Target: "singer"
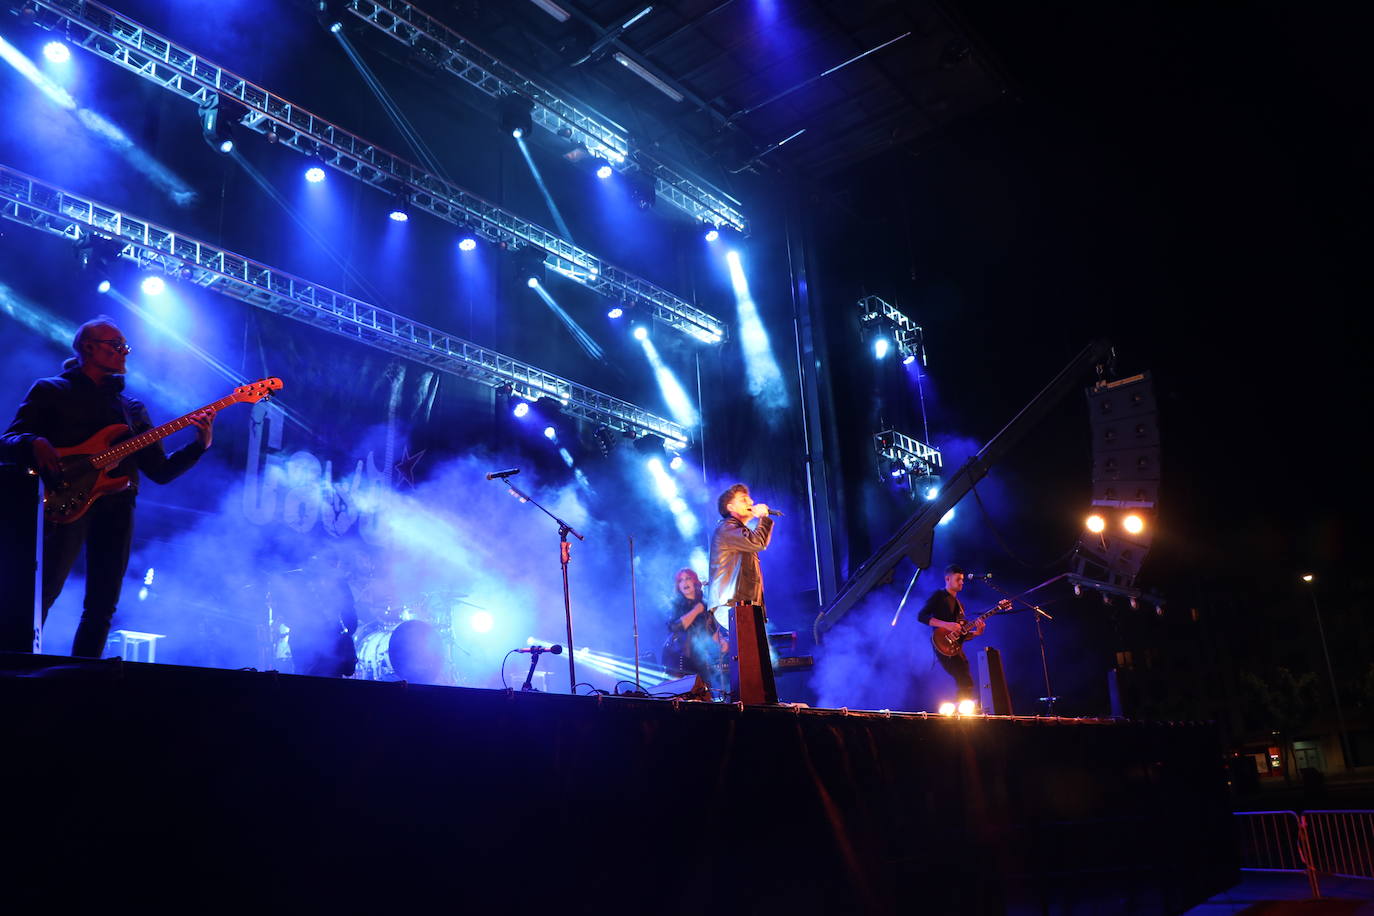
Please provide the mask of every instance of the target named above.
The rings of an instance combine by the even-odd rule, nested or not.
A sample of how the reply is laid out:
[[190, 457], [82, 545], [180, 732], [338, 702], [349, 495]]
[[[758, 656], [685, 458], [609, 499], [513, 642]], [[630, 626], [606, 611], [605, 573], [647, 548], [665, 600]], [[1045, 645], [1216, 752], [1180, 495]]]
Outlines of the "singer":
[[[918, 617], [919, 621], [937, 630], [961, 631], [965, 617], [965, 610], [958, 596], [965, 584], [966, 572], [957, 565], [948, 565], [944, 572], [944, 587], [932, 594], [920, 611]], [[932, 653], [943, 669], [955, 680], [959, 699], [977, 700], [976, 693], [968, 659], [962, 650], [952, 656], [947, 656], [934, 649], [932, 643]], [[980, 619], [975, 622], [971, 631], [972, 637], [981, 634], [985, 626], [984, 621]]]
[[718, 497], [718, 510], [721, 517], [712, 538], [710, 557], [710, 580], [709, 597], [711, 609], [742, 603], [764, 605], [763, 581], [758, 554], [770, 544], [774, 521], [766, 504], [754, 504], [747, 485], [736, 483]]

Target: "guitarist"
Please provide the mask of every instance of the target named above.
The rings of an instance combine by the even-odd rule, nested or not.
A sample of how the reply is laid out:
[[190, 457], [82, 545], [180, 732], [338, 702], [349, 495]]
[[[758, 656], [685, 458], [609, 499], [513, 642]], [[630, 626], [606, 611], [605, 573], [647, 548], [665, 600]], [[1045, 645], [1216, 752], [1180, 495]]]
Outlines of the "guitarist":
[[[101, 315], [78, 328], [72, 346], [75, 356], [65, 362], [63, 374], [38, 380], [33, 384], [0, 443], [0, 459], [8, 464], [34, 466], [50, 484], [60, 479], [59, 449], [79, 445], [110, 424], [126, 424], [136, 434], [153, 427], [144, 404], [123, 393], [125, 362], [131, 347], [112, 319]], [[44, 621], [84, 545], [86, 552], [86, 589], [83, 612], [72, 647], [72, 656], [99, 657], [104, 648], [128, 564], [139, 470], [158, 484], [169, 483], [190, 468], [211, 445], [213, 412], [207, 409], [192, 416], [197, 438], [168, 457], [159, 441], [139, 451], [125, 464], [131, 481], [130, 488], [98, 498], [86, 513], [70, 524], [45, 524], [43, 539], [42, 606]]]
[[[920, 611], [918, 617], [919, 621], [937, 630], [960, 631], [965, 617], [965, 610], [958, 596], [964, 587], [966, 575], [964, 570], [956, 565], [949, 565], [944, 572], [944, 587], [932, 594]], [[952, 656], [946, 656], [932, 647], [933, 654], [942, 667], [956, 682], [959, 700], [977, 698], [969, 662], [962, 650]], [[982, 634], [986, 623], [980, 619], [973, 626], [969, 636], [974, 637]]]

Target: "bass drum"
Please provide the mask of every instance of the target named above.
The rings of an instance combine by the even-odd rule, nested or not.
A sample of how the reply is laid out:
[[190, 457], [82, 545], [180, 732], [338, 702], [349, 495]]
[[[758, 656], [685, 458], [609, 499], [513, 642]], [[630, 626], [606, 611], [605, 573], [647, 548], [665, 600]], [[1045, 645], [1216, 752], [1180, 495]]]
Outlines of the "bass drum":
[[443, 641], [435, 627], [426, 621], [411, 619], [394, 626], [373, 625], [358, 633], [358, 678], [381, 681], [402, 680], [415, 683], [437, 684], [445, 681], [445, 657]]

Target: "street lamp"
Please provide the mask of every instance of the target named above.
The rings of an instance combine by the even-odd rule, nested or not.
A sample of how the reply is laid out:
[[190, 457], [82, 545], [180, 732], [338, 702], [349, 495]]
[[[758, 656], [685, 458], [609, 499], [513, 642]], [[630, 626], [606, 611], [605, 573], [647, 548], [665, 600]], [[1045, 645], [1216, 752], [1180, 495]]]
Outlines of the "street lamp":
[[1323, 623], [1314, 584], [1315, 576], [1309, 573], [1301, 575], [1301, 580], [1307, 584], [1317, 622], [1320, 640], [1327, 668], [1337, 715], [1341, 751], [1345, 769], [1350, 770], [1350, 758], [1343, 713], [1339, 697], [1339, 692], [1325, 637]]

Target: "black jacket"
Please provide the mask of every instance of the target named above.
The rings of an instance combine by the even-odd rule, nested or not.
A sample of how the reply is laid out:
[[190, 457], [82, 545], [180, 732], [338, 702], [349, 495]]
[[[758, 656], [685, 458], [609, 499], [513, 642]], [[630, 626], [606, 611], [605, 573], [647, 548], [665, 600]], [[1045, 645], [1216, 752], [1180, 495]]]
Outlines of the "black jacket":
[[[99, 385], [78, 369], [71, 369], [58, 376], [39, 379], [33, 384], [0, 442], [0, 465], [27, 466], [33, 464], [32, 445], [35, 438], [46, 438], [56, 449], [78, 445], [110, 424], [127, 424], [135, 435], [153, 427], [144, 404], [123, 393], [124, 377], [112, 376]], [[159, 484], [169, 483], [190, 468], [206, 450], [194, 439], [168, 457], [160, 441], [139, 451], [130, 469], [131, 487], [138, 487], [138, 470]]]

